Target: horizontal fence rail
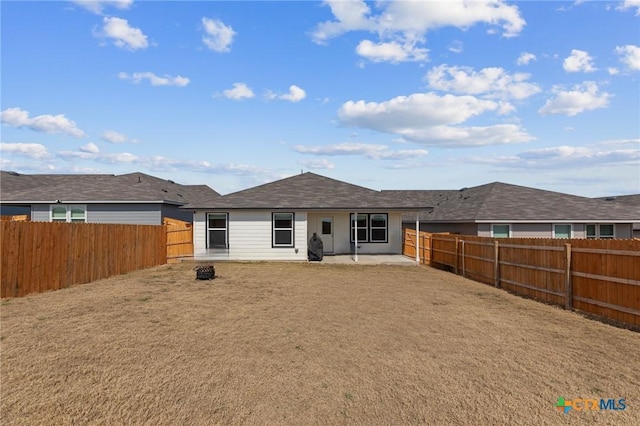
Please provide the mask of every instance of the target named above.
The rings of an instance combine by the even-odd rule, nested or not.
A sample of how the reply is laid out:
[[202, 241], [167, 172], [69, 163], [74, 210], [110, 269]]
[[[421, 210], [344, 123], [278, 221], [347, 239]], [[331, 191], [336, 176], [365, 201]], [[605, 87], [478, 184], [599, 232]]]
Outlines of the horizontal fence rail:
[[428, 245], [421, 245], [419, 256], [421, 263], [460, 274], [471, 279], [498, 287], [523, 296], [581, 311], [600, 317], [640, 328], [640, 240], [575, 240], [519, 238], [499, 239], [471, 236], [432, 234], [405, 229], [404, 255], [416, 257], [415, 242], [426, 241]]
[[166, 263], [166, 227], [159, 225], [138, 225], [2, 221], [0, 225], [2, 254], [1, 259], [1, 297], [20, 297], [28, 294], [63, 288]]

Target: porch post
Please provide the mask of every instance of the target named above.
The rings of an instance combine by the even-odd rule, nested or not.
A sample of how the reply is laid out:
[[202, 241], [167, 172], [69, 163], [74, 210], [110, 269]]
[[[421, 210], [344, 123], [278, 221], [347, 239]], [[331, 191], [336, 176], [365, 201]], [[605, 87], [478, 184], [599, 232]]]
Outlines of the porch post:
[[358, 260], [358, 214], [356, 211], [354, 214], [355, 227], [354, 236], [354, 260], [357, 264]]
[[420, 250], [419, 221], [419, 213], [417, 210], [416, 215], [416, 261], [419, 265], [420, 263]]

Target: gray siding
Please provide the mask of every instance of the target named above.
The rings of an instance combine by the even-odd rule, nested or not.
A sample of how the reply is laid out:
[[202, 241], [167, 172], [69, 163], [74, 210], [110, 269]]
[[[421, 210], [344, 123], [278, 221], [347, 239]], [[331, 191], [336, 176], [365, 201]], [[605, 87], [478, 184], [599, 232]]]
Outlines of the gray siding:
[[0, 215], [14, 216], [15, 215], [30, 215], [31, 211], [30, 206], [0, 206]]
[[87, 222], [92, 223], [134, 224], [151, 225], [158, 225], [162, 224], [161, 204], [91, 204], [87, 206]]
[[[420, 222], [420, 230], [424, 232], [435, 233], [447, 233], [465, 235], [477, 235], [477, 225], [473, 223], [438, 223]], [[403, 228], [411, 229], [415, 230], [415, 221], [411, 222], [405, 222], [403, 224]]]
[[36, 204], [32, 205], [31, 212], [31, 220], [34, 221], [46, 222], [50, 221], [50, 212], [49, 205]]
[[182, 209], [177, 206], [164, 204], [162, 207], [162, 218], [168, 217], [171, 218], [191, 223], [193, 222], [193, 218], [194, 212], [191, 210]]

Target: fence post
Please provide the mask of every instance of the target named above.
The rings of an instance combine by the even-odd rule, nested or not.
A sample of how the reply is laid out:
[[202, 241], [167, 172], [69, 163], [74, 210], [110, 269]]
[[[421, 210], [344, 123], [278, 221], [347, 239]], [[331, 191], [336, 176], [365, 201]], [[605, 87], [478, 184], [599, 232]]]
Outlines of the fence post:
[[494, 242], [494, 285], [497, 289], [498, 288], [500, 287], [499, 266], [499, 243], [496, 239]]
[[458, 276], [459, 272], [459, 267], [458, 269], [459, 262], [459, 258], [458, 260], [459, 254], [459, 238], [457, 237], [455, 237], [455, 272]]
[[565, 246], [565, 259], [566, 263], [565, 272], [565, 278], [566, 300], [565, 309], [569, 310], [573, 310], [573, 293], [571, 275], [571, 244], [567, 243]]
[[465, 257], [465, 241], [463, 238], [461, 241], [461, 254], [462, 272], [462, 276], [466, 276]]

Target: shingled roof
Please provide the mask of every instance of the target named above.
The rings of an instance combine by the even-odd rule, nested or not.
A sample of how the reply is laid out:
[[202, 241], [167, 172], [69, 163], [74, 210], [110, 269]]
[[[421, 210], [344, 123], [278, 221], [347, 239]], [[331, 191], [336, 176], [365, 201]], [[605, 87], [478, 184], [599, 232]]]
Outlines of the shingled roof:
[[[434, 211], [421, 213], [420, 219], [424, 221], [447, 222], [490, 222], [545, 221], [604, 221], [619, 220], [627, 222], [640, 220], [640, 209], [634, 209], [619, 203], [612, 203], [601, 200], [498, 182], [454, 191], [405, 191], [404, 196], [432, 200], [436, 199], [441, 201], [434, 203]], [[406, 220], [415, 220], [415, 217], [407, 216]], [[398, 193], [403, 191], [390, 191]]]
[[206, 197], [213, 199], [220, 196], [217, 192], [205, 185], [183, 185], [138, 172], [121, 175], [89, 174], [21, 174], [13, 172], [1, 171], [0, 176], [0, 202], [8, 204], [29, 203], [29, 204], [50, 203], [60, 200], [65, 203], [112, 202], [147, 202], [183, 205], [194, 199]]
[[185, 208], [204, 209], [288, 209], [302, 210], [323, 209], [351, 210], [364, 209], [405, 210], [421, 210], [431, 208], [428, 202], [412, 199], [402, 199], [393, 195], [322, 176], [309, 172], [301, 174], [226, 195], [219, 198], [203, 198], [188, 204]]

